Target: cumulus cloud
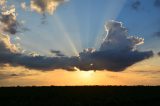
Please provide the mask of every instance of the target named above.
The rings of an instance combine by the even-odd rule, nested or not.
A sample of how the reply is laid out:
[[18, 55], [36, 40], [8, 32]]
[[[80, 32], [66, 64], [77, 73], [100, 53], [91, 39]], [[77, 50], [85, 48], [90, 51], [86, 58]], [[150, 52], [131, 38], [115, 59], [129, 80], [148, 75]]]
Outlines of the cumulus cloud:
[[16, 9], [14, 5], [8, 5], [4, 4], [2, 7], [1, 9], [0, 7], [0, 33], [3, 33], [12, 34], [12, 35], [17, 33], [20, 32], [24, 31], [28, 31], [29, 29], [24, 26], [24, 21], [17, 20], [17, 14]]
[[[109, 21], [105, 26], [107, 33], [107, 34], [99, 50], [96, 51], [94, 48], [89, 48], [84, 50], [83, 52], [79, 53], [79, 57], [74, 56], [70, 57], [64, 56], [49, 57], [37, 55], [29, 55], [21, 53], [20, 54], [16, 48], [14, 48], [14, 45], [10, 43], [9, 38], [8, 36], [1, 35], [0, 38], [0, 65], [7, 64], [9, 64], [13, 66], [22, 66], [30, 69], [45, 70], [63, 69], [68, 70], [73, 70], [77, 68], [88, 71], [89, 70], [103, 70], [118, 71], [122, 71], [129, 67], [130, 66], [145, 59], [147, 59], [153, 56], [153, 52], [151, 51], [144, 51], [142, 52], [137, 50], [137, 46], [143, 44], [144, 40], [144, 39], [128, 35], [127, 29], [123, 27], [122, 23], [114, 21]], [[61, 52], [59, 51], [52, 50], [51, 52], [56, 54], [57, 55], [61, 54]]]
[[133, 51], [137, 49], [136, 47], [139, 45], [143, 44], [144, 43], [144, 39], [142, 38], [135, 37], [133, 36], [129, 36], [126, 28], [123, 27], [121, 22], [112, 21], [108, 22], [105, 26], [105, 30], [107, 31], [107, 33], [106, 37], [100, 48], [101, 51], [113, 50], [122, 51]]
[[54, 13], [58, 6], [64, 3], [70, 1], [68, 0], [29, 0], [29, 3], [25, 2], [21, 2], [21, 8], [26, 11], [26, 10], [29, 11], [33, 11], [39, 13], [43, 15], [41, 19], [43, 21], [40, 23], [45, 24], [46, 24], [47, 20], [46, 22], [46, 13], [49, 13], [47, 14], [52, 15]]
[[[16, 8], [13, 6], [7, 5], [7, 0], [0, 0], [0, 28], [1, 32], [6, 32], [11, 34], [15, 34], [20, 31], [16, 30], [18, 29], [22, 30], [26, 28], [20, 28], [22, 27], [21, 23], [17, 21], [16, 16], [17, 16], [16, 12]], [[46, 22], [46, 17], [45, 13], [53, 14], [54, 12], [60, 4], [67, 2], [69, 0], [29, 0], [29, 2], [21, 1], [19, 1], [20, 3], [21, 8], [24, 10], [34, 11], [39, 13], [42, 14], [43, 14], [42, 20], [42, 24], [45, 24]]]
[[[137, 46], [138, 46], [144, 43], [144, 39], [132, 36], [129, 35], [126, 28], [124, 28], [121, 22], [111, 21], [105, 25], [105, 28], [107, 32], [107, 34], [99, 50], [99, 51], [84, 53], [86, 52], [81, 53], [81, 57], [82, 61], [84, 61], [88, 62], [88, 64], [85, 68], [86, 69], [91, 70], [89, 69], [98, 70], [105, 70], [117, 71], [121, 71], [134, 64], [138, 62], [153, 56], [153, 52], [151, 51], [149, 51], [141, 52], [137, 50]], [[81, 70], [84, 67], [80, 67]], [[92, 65], [89, 66], [89, 64], [90, 64]], [[84, 64], [86, 64], [85, 62]]]
[[43, 13], [42, 14], [46, 12], [50, 14], [54, 14], [53, 13], [60, 4], [65, 2], [69, 0], [31, 0], [30, 7], [32, 8], [30, 9], [39, 13]]
[[16, 10], [14, 6], [11, 6], [10, 9], [7, 10], [7, 9], [1, 11], [0, 16], [0, 30], [3, 32], [7, 32], [11, 34], [14, 34], [18, 32], [17, 29], [19, 25], [19, 24], [16, 18]]

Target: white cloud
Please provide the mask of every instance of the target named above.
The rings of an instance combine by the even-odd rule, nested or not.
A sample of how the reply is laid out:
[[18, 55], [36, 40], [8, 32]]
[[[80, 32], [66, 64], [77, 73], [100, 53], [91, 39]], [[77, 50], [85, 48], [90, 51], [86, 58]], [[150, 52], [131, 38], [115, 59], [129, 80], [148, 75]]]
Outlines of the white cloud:
[[105, 28], [107, 32], [107, 34], [102, 45], [101, 46], [100, 50], [102, 51], [106, 50], [110, 50], [125, 51], [132, 51], [136, 50], [137, 46], [142, 44], [144, 43], [144, 39], [142, 38], [132, 36], [131, 37], [128, 33], [127, 29], [123, 27], [122, 23], [121, 22], [113, 21], [109, 21], [105, 26]]

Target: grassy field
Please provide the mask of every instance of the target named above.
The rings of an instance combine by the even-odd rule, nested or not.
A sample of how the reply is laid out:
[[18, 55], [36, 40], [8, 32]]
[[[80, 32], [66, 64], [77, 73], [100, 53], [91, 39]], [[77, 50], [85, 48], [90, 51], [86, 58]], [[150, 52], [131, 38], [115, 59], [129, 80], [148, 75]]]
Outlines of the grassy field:
[[57, 87], [54, 86], [50, 87], [1, 87], [0, 90], [0, 106], [62, 106], [60, 105], [69, 106], [105, 106], [109, 105], [132, 106], [140, 105], [147, 106], [145, 105], [154, 106], [160, 106], [160, 86], [152, 87], [154, 86], [102, 86], [89, 86], [61, 87]]

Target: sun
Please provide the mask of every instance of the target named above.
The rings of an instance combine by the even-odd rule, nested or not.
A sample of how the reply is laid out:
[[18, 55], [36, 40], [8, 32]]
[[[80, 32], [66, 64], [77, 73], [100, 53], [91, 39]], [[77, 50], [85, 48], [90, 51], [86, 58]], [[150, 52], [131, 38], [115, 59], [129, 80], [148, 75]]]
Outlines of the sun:
[[77, 72], [78, 76], [79, 76], [84, 79], [88, 79], [92, 77], [94, 73], [94, 71], [93, 70], [87, 71], [81, 70], [75, 67], [74, 68]]
[[92, 71], [81, 71], [81, 77], [86, 78], [91, 78], [94, 72]]

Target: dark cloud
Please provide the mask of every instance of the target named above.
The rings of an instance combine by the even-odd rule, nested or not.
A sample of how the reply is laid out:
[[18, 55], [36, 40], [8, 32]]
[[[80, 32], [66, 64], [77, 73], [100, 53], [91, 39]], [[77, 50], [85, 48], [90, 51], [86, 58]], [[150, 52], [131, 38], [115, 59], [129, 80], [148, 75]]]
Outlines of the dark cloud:
[[132, 65], [138, 62], [148, 58], [152, 56], [154, 54], [151, 51], [147, 52], [140, 52], [136, 51], [132, 52], [130, 51], [122, 53], [123, 52], [112, 50], [109, 50], [105, 51], [101, 51], [95, 52], [86, 56], [84, 59], [83, 57], [81, 62], [85, 61], [83, 65], [79, 67], [80, 69], [87, 70], [103, 70], [118, 71], [122, 71]]
[[12, 34], [16, 34], [18, 32], [28, 31], [29, 29], [23, 26], [23, 21], [21, 22], [17, 20], [17, 14], [16, 9], [14, 5], [8, 5], [6, 4], [6, 0], [2, 0], [2, 2], [0, 2], [0, 32], [2, 33], [6, 32], [4, 33]]
[[[144, 43], [144, 39], [132, 36], [129, 36], [127, 30], [122, 25], [122, 23], [114, 21], [109, 21], [105, 26], [107, 33], [106, 37], [99, 50], [99, 51], [92, 52], [94, 51], [92, 50], [87, 51], [89, 52], [84, 52], [80, 54], [80, 58], [84, 61], [88, 62], [86, 69], [91, 67], [91, 69], [100, 70], [104, 70], [104, 69], [117, 71], [121, 71], [134, 64], [138, 62], [153, 56], [153, 52], [151, 51], [142, 52], [137, 50], [137, 46], [142, 44]], [[79, 68], [82, 69], [83, 67]], [[85, 62], [84, 64], [86, 64]]]
[[74, 58], [66, 57], [49, 57], [32, 55], [28, 55], [19, 53], [15, 46], [12, 44], [10, 42], [9, 36], [4, 35], [0, 34], [0, 65], [2, 66], [3, 64], [7, 64], [7, 63], [13, 66], [23, 66], [30, 69], [48, 70], [57, 69], [69, 69], [67, 70], [71, 69], [72, 66], [73, 68], [74, 62], [75, 61], [77, 61], [76, 58], [72, 57]]
[[[137, 46], [143, 43], [144, 40], [141, 38], [130, 36], [129, 36], [127, 31], [122, 25], [122, 23], [114, 21], [109, 21], [105, 26], [107, 33], [106, 37], [99, 50], [97, 52], [94, 48], [85, 49], [83, 52], [79, 53], [79, 57], [74, 56], [70, 57], [64, 56], [49, 57], [36, 55], [28, 55], [20, 53], [18, 51], [10, 42], [9, 38], [7, 36], [1, 35], [0, 38], [0, 64], [2, 65], [7, 63], [13, 66], [23, 66], [27, 68], [32, 69], [43, 70], [43, 71], [47, 70], [62, 69], [69, 70], [73, 70], [76, 68], [75, 67], [85, 71], [92, 70], [103, 70], [118, 71], [122, 71], [129, 67], [130, 66], [145, 59], [147, 59], [153, 56], [153, 52], [151, 51], [144, 51], [142, 52], [137, 50]], [[59, 51], [52, 50], [51, 52], [56, 54], [57, 55], [61, 54], [61, 52]]]
[[16, 19], [16, 12], [15, 8], [11, 8], [11, 9], [3, 11], [0, 12], [0, 24], [1, 22], [0, 26], [1, 24], [1, 29], [3, 32], [7, 32], [11, 34], [14, 34], [18, 32], [17, 29], [19, 25], [18, 21]]
[[134, 1], [131, 5], [132, 9], [136, 10], [140, 10], [139, 9], [141, 5], [141, 2], [138, 0], [134, 0]]
[[156, 7], [160, 7], [160, 0], [155, 0], [154, 5]]
[[60, 54], [61, 52], [57, 50], [51, 50], [51, 53], [56, 54]]
[[59, 57], [66, 56], [62, 53], [60, 52], [62, 51], [53, 50], [49, 51], [53, 54], [57, 55], [55, 56], [61, 56]]

